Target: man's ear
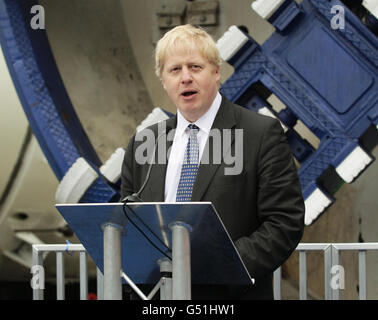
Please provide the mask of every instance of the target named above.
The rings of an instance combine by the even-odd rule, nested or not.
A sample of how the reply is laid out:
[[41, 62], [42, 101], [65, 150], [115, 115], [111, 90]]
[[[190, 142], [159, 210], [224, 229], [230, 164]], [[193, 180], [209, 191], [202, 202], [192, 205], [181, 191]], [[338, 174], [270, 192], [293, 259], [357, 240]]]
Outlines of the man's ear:
[[216, 80], [218, 84], [220, 81], [220, 76], [221, 78], [220, 71], [220, 66], [217, 66], [215, 71], [216, 75]]

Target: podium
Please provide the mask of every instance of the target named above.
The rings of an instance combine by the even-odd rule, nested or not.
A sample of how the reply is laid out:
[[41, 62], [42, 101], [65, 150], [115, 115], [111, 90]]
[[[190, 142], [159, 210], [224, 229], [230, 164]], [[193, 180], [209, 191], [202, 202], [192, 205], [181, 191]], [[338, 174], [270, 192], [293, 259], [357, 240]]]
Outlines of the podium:
[[[104, 276], [104, 299], [122, 299], [122, 279], [134, 289], [142, 299], [150, 299], [160, 288], [160, 296], [162, 300], [191, 300], [191, 284], [204, 284], [251, 285], [254, 281], [250, 276], [214, 207], [210, 202], [182, 202], [178, 203], [152, 202], [142, 203], [58, 204], [56, 207], [73, 231]], [[147, 296], [137, 287], [141, 284], [156, 284], [151, 293]]]

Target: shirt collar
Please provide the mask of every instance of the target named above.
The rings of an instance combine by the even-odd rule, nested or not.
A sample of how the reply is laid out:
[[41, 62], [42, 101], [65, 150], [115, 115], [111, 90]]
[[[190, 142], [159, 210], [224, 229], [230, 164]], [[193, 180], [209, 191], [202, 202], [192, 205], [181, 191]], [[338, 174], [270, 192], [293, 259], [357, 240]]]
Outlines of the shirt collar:
[[[196, 125], [207, 134], [209, 134], [215, 118], [218, 111], [221, 105], [222, 97], [218, 91], [212, 104], [205, 114], [203, 115], [192, 124]], [[185, 119], [179, 110], [177, 112], [177, 123], [176, 132], [179, 136], [183, 135], [190, 122]]]

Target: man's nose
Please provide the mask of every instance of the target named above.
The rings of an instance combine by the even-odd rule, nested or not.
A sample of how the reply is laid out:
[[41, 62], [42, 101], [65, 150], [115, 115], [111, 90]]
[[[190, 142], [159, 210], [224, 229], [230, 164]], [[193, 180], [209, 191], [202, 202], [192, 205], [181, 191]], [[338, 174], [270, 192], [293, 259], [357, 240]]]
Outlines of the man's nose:
[[181, 78], [181, 82], [183, 83], [187, 83], [192, 81], [192, 76], [190, 71], [189, 68], [185, 67], [183, 68], [182, 69]]

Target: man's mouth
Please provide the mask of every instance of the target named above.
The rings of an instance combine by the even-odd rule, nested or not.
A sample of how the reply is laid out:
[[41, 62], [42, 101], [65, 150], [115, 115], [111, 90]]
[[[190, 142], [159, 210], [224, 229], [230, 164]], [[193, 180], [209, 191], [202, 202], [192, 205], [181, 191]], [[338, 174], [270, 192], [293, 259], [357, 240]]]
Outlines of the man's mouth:
[[196, 93], [197, 95], [197, 91], [193, 90], [187, 90], [189, 91], [184, 91], [181, 95], [185, 98], [190, 98], [194, 96]]

